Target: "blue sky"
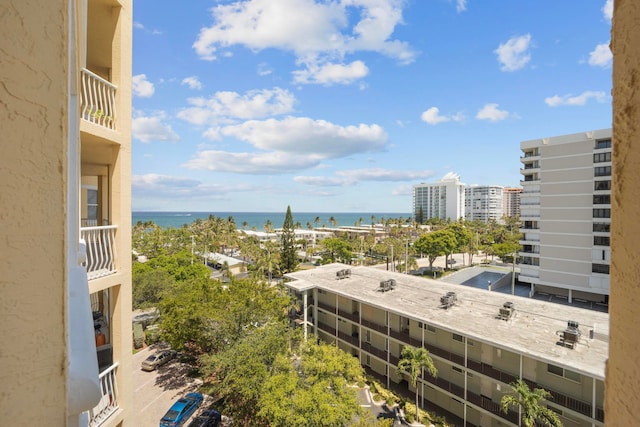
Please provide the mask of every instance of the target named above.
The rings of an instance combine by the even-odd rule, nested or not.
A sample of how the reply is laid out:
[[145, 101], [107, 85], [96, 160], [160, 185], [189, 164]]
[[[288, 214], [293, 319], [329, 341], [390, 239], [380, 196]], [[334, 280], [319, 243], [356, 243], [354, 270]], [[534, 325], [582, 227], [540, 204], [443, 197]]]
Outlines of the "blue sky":
[[289, 204], [294, 212], [411, 212], [412, 184], [435, 181], [451, 171], [459, 175], [463, 183], [519, 186], [520, 141], [610, 127], [612, 122], [610, 37], [612, 0], [283, 0], [201, 1], [135, 0], [134, 5], [133, 54], [133, 210], [229, 212], [233, 211], [282, 212]]

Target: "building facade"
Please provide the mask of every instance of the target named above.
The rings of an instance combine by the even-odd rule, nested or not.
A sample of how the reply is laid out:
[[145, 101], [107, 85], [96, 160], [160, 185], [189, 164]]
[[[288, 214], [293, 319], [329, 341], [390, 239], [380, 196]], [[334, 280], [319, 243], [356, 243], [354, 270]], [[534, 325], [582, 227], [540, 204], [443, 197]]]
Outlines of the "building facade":
[[521, 187], [506, 187], [502, 189], [503, 204], [502, 207], [504, 217], [513, 218], [520, 218], [520, 212], [521, 194], [523, 190]]
[[486, 222], [492, 221], [503, 222], [503, 187], [492, 185], [483, 186], [477, 185], [472, 185], [465, 188], [465, 218], [468, 222], [476, 220]]
[[609, 295], [611, 253], [610, 249], [612, 129], [594, 131], [528, 141], [520, 143], [523, 154], [521, 158], [522, 166], [521, 220], [523, 237], [521, 250], [520, 281], [531, 284], [531, 293], [544, 292], [564, 296], [570, 301], [574, 298], [606, 303]]
[[587, 426], [603, 426], [603, 413], [605, 364], [608, 354], [608, 314], [493, 292], [367, 267], [351, 267], [340, 264], [331, 264], [316, 269], [289, 273], [285, 284], [303, 309], [297, 323], [304, 327], [306, 337], [314, 333], [327, 342], [333, 342], [340, 348], [358, 358], [367, 371], [388, 387], [404, 387], [415, 393], [407, 374], [398, 375], [397, 366], [404, 346], [424, 347], [428, 350], [438, 371], [436, 379], [426, 374], [418, 378], [417, 385], [420, 405], [435, 405], [436, 411], [457, 425], [474, 426], [518, 426], [521, 416], [517, 411], [502, 412], [499, 403], [513, 381], [523, 379], [531, 387], [540, 387], [550, 392], [553, 398], [542, 403], [560, 415], [564, 425]]
[[4, 420], [14, 425], [39, 425], [60, 426], [123, 426], [132, 411], [131, 363], [132, 337], [131, 328], [131, 63], [132, 7], [131, 0], [54, 0], [37, 3], [9, 0], [0, 19], [0, 32], [4, 61], [0, 71], [2, 107], [0, 117], [5, 140], [0, 170], [3, 185], [0, 195], [3, 207], [1, 233], [3, 241], [0, 316], [3, 341], [0, 345], [3, 391], [0, 406]]
[[465, 218], [465, 184], [461, 183], [459, 176], [453, 173], [448, 173], [439, 181], [432, 183], [424, 183], [413, 185], [413, 212], [414, 218], [422, 218], [423, 221], [433, 218], [456, 221], [461, 218]]

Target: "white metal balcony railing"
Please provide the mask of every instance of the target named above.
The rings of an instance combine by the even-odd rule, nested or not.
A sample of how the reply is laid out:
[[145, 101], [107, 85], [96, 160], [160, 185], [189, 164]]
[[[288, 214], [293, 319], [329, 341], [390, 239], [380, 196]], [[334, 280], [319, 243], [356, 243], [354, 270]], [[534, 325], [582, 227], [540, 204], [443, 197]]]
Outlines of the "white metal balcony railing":
[[108, 81], [86, 69], [82, 69], [81, 76], [81, 118], [88, 121], [113, 130], [115, 129], [116, 118], [115, 99], [117, 87]]
[[118, 410], [118, 391], [116, 379], [116, 371], [119, 363], [115, 363], [100, 374], [99, 377], [102, 397], [98, 405], [89, 411], [89, 427], [99, 426], [103, 422], [111, 415]]
[[80, 227], [81, 237], [86, 245], [87, 258], [84, 264], [87, 270], [87, 275], [89, 280], [116, 273], [116, 261], [115, 234], [118, 227], [114, 225], [108, 226], [86, 227]]

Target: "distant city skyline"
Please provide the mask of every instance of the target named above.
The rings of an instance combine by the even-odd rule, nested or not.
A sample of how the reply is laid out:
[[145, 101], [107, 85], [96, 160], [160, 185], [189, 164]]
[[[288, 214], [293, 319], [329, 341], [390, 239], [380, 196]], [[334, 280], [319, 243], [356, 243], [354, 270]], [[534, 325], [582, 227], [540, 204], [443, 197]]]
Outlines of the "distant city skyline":
[[543, 1], [534, 3], [467, 0], [416, 1], [372, 0], [326, 2], [317, 0], [244, 1], [182, 4], [179, 8], [165, 0], [134, 2], [132, 204], [136, 211], [284, 211], [289, 204], [294, 212], [409, 212], [412, 206], [412, 185], [436, 181], [449, 172], [457, 173], [465, 184], [520, 186], [520, 141], [611, 127], [611, 53], [608, 48], [611, 26], [612, 0]]

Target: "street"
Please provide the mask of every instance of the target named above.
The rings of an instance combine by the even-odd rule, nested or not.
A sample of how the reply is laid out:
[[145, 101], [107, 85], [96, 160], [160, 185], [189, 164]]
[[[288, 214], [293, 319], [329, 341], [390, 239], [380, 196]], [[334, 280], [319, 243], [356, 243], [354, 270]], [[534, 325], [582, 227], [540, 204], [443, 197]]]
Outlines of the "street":
[[[131, 419], [135, 420], [134, 424], [141, 427], [157, 427], [161, 418], [176, 400], [188, 392], [195, 391], [201, 381], [188, 377], [189, 366], [174, 359], [155, 371], [147, 372], [141, 370], [140, 366], [143, 360], [156, 351], [157, 347], [148, 347], [133, 355], [133, 364], [132, 381], [134, 389], [133, 398], [134, 404]], [[201, 408], [207, 407], [206, 399]]]

